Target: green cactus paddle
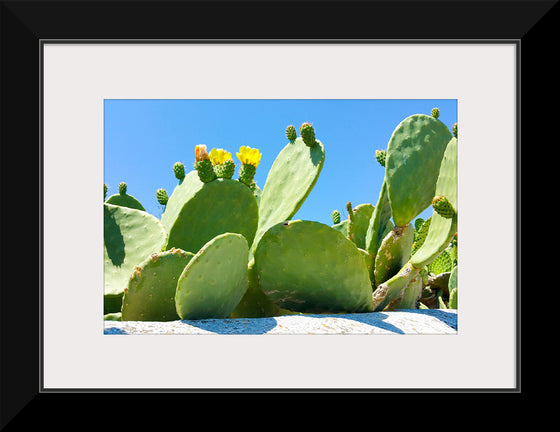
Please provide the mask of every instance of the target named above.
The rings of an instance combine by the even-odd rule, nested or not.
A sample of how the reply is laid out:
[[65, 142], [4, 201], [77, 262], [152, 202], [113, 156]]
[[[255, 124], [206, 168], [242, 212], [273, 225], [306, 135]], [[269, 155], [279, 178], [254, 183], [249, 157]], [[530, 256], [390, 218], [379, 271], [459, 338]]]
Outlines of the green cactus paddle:
[[162, 250], [165, 245], [167, 238], [165, 230], [158, 219], [144, 211], [105, 203], [104, 208], [104, 277], [105, 313], [119, 312], [123, 293], [134, 267], [143, 261], [151, 254]]
[[205, 244], [217, 235], [227, 232], [242, 234], [247, 240], [250, 245], [253, 240], [257, 227], [259, 212], [256, 199], [251, 189], [236, 180], [226, 179], [217, 179], [206, 184], [199, 180], [197, 171], [191, 171], [185, 177], [182, 183], [176, 187], [168, 202], [165, 210], [160, 221], [169, 233], [166, 249], [173, 247], [195, 253]]
[[175, 298], [176, 310], [181, 319], [194, 320], [216, 318], [228, 318], [247, 290], [248, 280], [247, 276], [248, 246], [247, 240], [241, 235], [234, 233], [225, 233], [215, 237], [205, 244], [189, 262], [179, 277]]
[[186, 266], [194, 254], [173, 248], [167, 251], [153, 254], [143, 262], [136, 266], [125, 289], [122, 305], [122, 321], [167, 321], [178, 320], [175, 304], [175, 296], [178, 279]]
[[313, 188], [322, 169], [325, 157], [324, 147], [320, 141], [316, 140], [313, 147], [307, 146], [300, 137], [286, 145], [276, 158], [268, 174], [262, 193], [259, 205], [259, 222], [252, 249], [254, 251], [261, 237], [271, 226], [291, 219], [299, 209]]
[[259, 243], [254, 255], [256, 272], [260, 287], [269, 299], [281, 307], [292, 311], [305, 312], [364, 312], [372, 310], [371, 285], [365, 260], [356, 245], [339, 232], [319, 222], [296, 220], [275, 225], [266, 232]]
[[452, 135], [446, 125], [434, 117], [422, 114], [415, 114], [402, 121], [394, 131], [388, 144], [385, 166], [385, 179], [387, 183], [388, 195], [391, 206], [393, 221], [396, 226], [404, 226], [410, 222], [430, 205], [435, 194], [436, 182], [438, 178], [439, 169], [443, 155]]

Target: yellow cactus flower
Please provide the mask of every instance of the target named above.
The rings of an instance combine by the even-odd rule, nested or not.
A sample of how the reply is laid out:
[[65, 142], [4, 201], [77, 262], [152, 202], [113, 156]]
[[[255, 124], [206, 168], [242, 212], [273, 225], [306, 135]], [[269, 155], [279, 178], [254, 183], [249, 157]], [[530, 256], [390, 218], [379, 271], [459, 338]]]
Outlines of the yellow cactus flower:
[[215, 148], [210, 151], [209, 156], [209, 157], [211, 161], [214, 166], [217, 165], [222, 164], [226, 161], [228, 160], [232, 160], [232, 158], [231, 153], [226, 151], [223, 149], [215, 149]]
[[256, 168], [259, 164], [262, 156], [258, 149], [253, 149], [248, 146], [241, 146], [239, 151], [240, 152], [236, 153], [237, 157], [241, 162], [243, 164], [251, 165]]
[[196, 161], [208, 160], [209, 158], [209, 154], [208, 156], [206, 145], [202, 144], [200, 144], [195, 147], [195, 153]]

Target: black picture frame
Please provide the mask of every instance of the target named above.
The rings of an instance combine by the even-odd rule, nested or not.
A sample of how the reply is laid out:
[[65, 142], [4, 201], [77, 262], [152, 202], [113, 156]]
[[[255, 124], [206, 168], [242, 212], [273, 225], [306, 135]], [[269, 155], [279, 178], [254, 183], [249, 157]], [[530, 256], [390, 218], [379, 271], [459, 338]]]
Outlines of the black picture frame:
[[[517, 385], [515, 389], [457, 389], [458, 392], [491, 392], [522, 393], [521, 382], [521, 170], [522, 162], [530, 167], [536, 156], [520, 144], [525, 137], [528, 146], [547, 137], [542, 124], [554, 125], [553, 114], [539, 110], [543, 96], [554, 99], [559, 89], [549, 84], [555, 82], [554, 56], [546, 55], [554, 50], [558, 39], [558, 1], [392, 1], [304, 1], [295, 3], [275, 1], [138, 2], [54, 1], [2, 1], [0, 5], [1, 17], [2, 95], [1, 99], [2, 203], [2, 251], [0, 335], [1, 355], [0, 425], [18, 430], [33, 426], [37, 413], [51, 396], [43, 392], [40, 373], [42, 344], [42, 217], [41, 82], [41, 46], [46, 41], [103, 41], [154, 42], [184, 40], [273, 42], [277, 41], [336, 42], [442, 42], [497, 43], [504, 41], [517, 43], [518, 96], [517, 109], [518, 120], [517, 143], [517, 315]], [[396, 392], [448, 392], [442, 389], [403, 389]], [[334, 389], [307, 389], [282, 392], [341, 392]], [[380, 390], [346, 389], [342, 392], [374, 393]], [[81, 407], [80, 414], [95, 415], [86, 407]], [[48, 419], [42, 425], [55, 424], [55, 419]], [[227, 392], [198, 389], [197, 392]], [[228, 392], [253, 392], [239, 389]], [[30, 269], [37, 269], [36, 275], [31, 275]], [[163, 389], [151, 393], [167, 392]]]

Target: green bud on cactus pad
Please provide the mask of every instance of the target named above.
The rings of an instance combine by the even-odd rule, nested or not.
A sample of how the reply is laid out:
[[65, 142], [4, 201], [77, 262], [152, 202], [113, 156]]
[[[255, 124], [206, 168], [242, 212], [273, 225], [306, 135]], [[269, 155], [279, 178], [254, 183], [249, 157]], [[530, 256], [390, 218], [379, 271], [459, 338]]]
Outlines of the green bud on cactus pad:
[[432, 205], [435, 211], [441, 216], [445, 218], [449, 219], [453, 218], [456, 213], [455, 209], [453, 207], [447, 198], [443, 196], [435, 196], [432, 201]]
[[212, 162], [208, 159], [204, 159], [199, 161], [195, 163], [194, 167], [198, 173], [199, 179], [204, 183], [208, 183], [216, 179], [216, 175], [213, 168]]
[[242, 164], [242, 165], [239, 172], [239, 181], [250, 187], [253, 181], [256, 170], [256, 166], [249, 164]]
[[181, 162], [176, 162], [173, 167], [174, 174], [176, 178], [180, 180], [184, 179], [185, 175], [185, 171], [184, 166]]
[[457, 137], [458, 131], [458, 127], [456, 122], [452, 127], [452, 132], [455, 138], [456, 137], [457, 139], [458, 135]]
[[104, 199], [105, 201], [108, 189], [106, 184], [104, 182]]
[[340, 212], [337, 210], [335, 210], [331, 213], [332, 219], [333, 224], [337, 224], [340, 223]]
[[162, 205], [166, 205], [168, 201], [168, 196], [167, 192], [163, 189], [162, 190], [161, 188], [156, 191], [156, 198], [158, 202]]
[[437, 108], [433, 108], [431, 112], [432, 117], [436, 118], [437, 120], [438, 116], [439, 118], [440, 112], [439, 108], [435, 107]]
[[376, 159], [379, 163], [381, 166], [385, 167], [386, 155], [386, 151], [384, 150], [376, 150], [375, 155]]
[[289, 125], [286, 129], [286, 135], [289, 141], [295, 141], [295, 140], [297, 137], [297, 135], [295, 127], [293, 125]]
[[121, 182], [118, 188], [120, 196], [121, 195], [125, 195], [127, 192], [127, 184], [125, 182]]
[[301, 125], [300, 129], [300, 133], [303, 140], [305, 144], [309, 147], [314, 147], [316, 142], [315, 138], [315, 134], [313, 126], [309, 123], [306, 122]]
[[222, 163], [214, 166], [214, 171], [216, 175], [217, 178], [221, 178], [230, 179], [232, 178], [235, 171], [235, 164], [233, 160], [229, 159], [230, 160], [226, 160]]

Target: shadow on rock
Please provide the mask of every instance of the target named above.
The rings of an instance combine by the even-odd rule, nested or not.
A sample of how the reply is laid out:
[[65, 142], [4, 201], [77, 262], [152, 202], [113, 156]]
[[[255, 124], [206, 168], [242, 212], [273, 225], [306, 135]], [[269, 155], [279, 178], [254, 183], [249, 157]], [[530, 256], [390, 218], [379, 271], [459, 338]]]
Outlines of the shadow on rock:
[[278, 323], [275, 318], [271, 317], [272, 318], [245, 318], [225, 319], [191, 320], [183, 320], [182, 322], [191, 326], [199, 328], [203, 330], [218, 334], [227, 335], [227, 334], [246, 335], [261, 335], [266, 333], [276, 327]]

